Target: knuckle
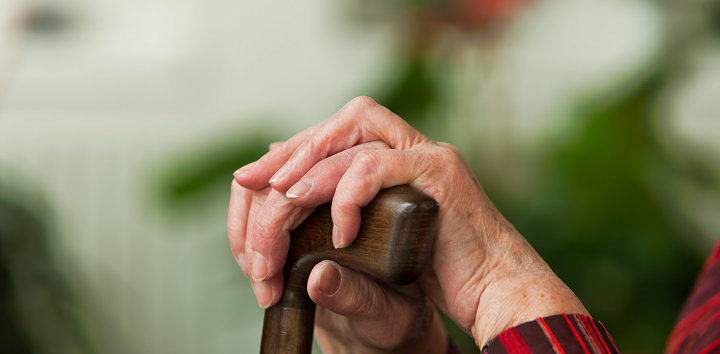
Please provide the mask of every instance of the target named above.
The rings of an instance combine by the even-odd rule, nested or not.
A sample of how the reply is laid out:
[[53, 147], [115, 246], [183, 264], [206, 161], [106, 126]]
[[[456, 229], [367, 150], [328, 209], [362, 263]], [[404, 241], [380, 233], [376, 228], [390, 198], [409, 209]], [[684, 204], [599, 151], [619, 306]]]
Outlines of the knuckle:
[[314, 160], [319, 157], [322, 158], [327, 156], [327, 150], [329, 145], [323, 136], [316, 136], [311, 138], [303, 143], [294, 151], [292, 155], [291, 160], [298, 161], [306, 161], [310, 159]]
[[437, 145], [452, 152], [453, 154], [457, 156], [461, 156], [462, 155], [458, 148], [451, 144], [444, 142], [438, 142]]
[[356, 206], [350, 203], [345, 202], [341, 200], [336, 200], [338, 201], [333, 201], [332, 206], [333, 209], [338, 213], [337, 215], [345, 216], [349, 216], [353, 215], [356, 209]]
[[355, 310], [355, 314], [361, 315], [368, 316], [375, 312], [375, 302], [374, 298], [376, 297], [373, 293], [369, 293], [369, 297], [357, 298], [357, 306]]
[[282, 143], [280, 142], [271, 142], [268, 146], [268, 150], [272, 151], [273, 150], [279, 147]]
[[361, 151], [357, 154], [353, 160], [353, 167], [356, 171], [355, 172], [360, 176], [368, 176], [373, 174], [377, 171], [378, 159], [375, 151]]
[[370, 316], [376, 313], [384, 313], [383, 305], [384, 303], [380, 292], [375, 289], [372, 289], [370, 285], [367, 281], [359, 281], [359, 291], [354, 292], [355, 298], [355, 307], [353, 312], [358, 315]]
[[349, 101], [333, 118], [339, 120], [344, 123], [360, 126], [364, 120], [368, 117], [369, 113], [381, 106], [371, 98], [367, 96], [358, 96]]
[[459, 152], [454, 146], [448, 144], [444, 144], [439, 146], [433, 154], [433, 158], [437, 161], [437, 166], [441, 166], [443, 170], [447, 170], [454, 171], [460, 165]]
[[320, 154], [323, 154], [323, 158], [325, 156], [324, 152], [326, 151], [328, 145], [326, 141], [324, 141], [324, 137], [320, 136], [317, 136], [312, 138], [303, 144], [303, 148], [300, 152], [300, 157], [306, 158]]
[[437, 201], [446, 200], [451, 191], [455, 187], [452, 183], [448, 184], [447, 181], [457, 181], [463, 177], [464, 165], [456, 149], [447, 145], [435, 145], [434, 148], [428, 150], [423, 162], [426, 180], [431, 181], [446, 181], [442, 183], [432, 183], [428, 188], [428, 192], [432, 194]]
[[378, 105], [378, 103], [373, 99], [368, 96], [357, 96], [350, 101], [348, 106], [349, 108], [360, 109], [366, 109], [374, 107]]
[[371, 98], [367, 96], [358, 96], [349, 101], [333, 118], [349, 122], [354, 122], [358, 123], [362, 121], [366, 113], [379, 105], [376, 101]]
[[311, 152], [313, 148], [312, 144], [313, 146], [312, 139], [301, 144], [296, 150], [292, 152], [291, 156], [286, 163], [287, 164], [288, 164], [292, 161], [304, 160]]

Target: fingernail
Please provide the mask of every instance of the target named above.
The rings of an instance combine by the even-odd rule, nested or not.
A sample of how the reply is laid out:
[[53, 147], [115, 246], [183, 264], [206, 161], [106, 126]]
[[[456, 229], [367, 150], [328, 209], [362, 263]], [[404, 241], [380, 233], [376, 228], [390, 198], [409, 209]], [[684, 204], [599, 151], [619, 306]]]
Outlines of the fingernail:
[[341, 282], [341, 273], [339, 269], [335, 266], [330, 263], [326, 263], [320, 270], [317, 280], [316, 285], [318, 289], [323, 295], [328, 296], [333, 296], [338, 290], [340, 286]]
[[302, 197], [309, 191], [312, 186], [312, 180], [307, 181], [306, 179], [301, 179], [286, 192], [286, 197], [291, 199], [296, 198]]
[[342, 244], [340, 234], [338, 229], [333, 223], [332, 234], [332, 241], [334, 248], [341, 248], [346, 247]]
[[257, 161], [255, 161], [244, 166], [235, 171], [233, 174], [235, 176], [243, 174], [247, 172], [251, 169], [257, 165]]
[[269, 284], [265, 282], [256, 282], [254, 288], [258, 301], [258, 305], [264, 309], [267, 309], [272, 304], [273, 298], [273, 291]]
[[267, 261], [264, 256], [257, 252], [253, 252], [252, 271], [252, 276], [255, 281], [261, 281], [265, 279], [267, 275], [268, 271]]
[[288, 167], [284, 166], [279, 170], [270, 178], [268, 182], [271, 184], [276, 182], [283, 178], [286, 173], [287, 168]]

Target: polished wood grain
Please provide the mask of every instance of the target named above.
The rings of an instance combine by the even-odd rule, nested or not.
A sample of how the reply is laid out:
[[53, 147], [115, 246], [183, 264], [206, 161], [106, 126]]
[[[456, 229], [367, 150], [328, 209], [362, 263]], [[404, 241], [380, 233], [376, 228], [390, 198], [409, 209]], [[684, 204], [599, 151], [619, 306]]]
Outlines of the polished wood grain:
[[362, 209], [361, 224], [357, 239], [348, 248], [338, 249], [333, 248], [331, 237], [332, 223], [330, 215], [330, 204], [321, 205], [307, 220], [291, 233], [290, 249], [284, 270], [284, 293], [278, 304], [266, 310], [260, 352], [264, 354], [277, 353], [311, 354], [315, 306], [307, 294], [306, 287], [310, 271], [319, 262], [326, 259], [332, 260], [344, 266], [360, 271], [387, 283], [400, 285], [409, 284], [419, 277], [429, 261], [434, 237], [438, 206], [435, 201], [419, 191], [409, 186], [398, 186], [381, 191], [369, 205]]

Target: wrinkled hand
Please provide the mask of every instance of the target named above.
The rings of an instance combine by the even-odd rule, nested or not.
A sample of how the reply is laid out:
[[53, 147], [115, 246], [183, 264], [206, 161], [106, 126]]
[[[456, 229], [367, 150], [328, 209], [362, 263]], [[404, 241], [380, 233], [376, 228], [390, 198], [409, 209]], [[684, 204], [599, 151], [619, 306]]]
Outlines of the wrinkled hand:
[[[415, 285], [389, 290], [368, 277], [330, 261], [323, 261], [314, 267], [308, 282], [308, 294], [319, 305], [316, 310], [316, 337], [326, 353], [339, 352], [363, 353], [384, 351], [416, 353], [423, 352], [438, 352], [444, 349], [446, 341], [444, 331], [435, 311]], [[281, 296], [283, 275], [281, 271], [271, 277], [265, 269], [258, 270], [257, 264], [264, 268], [263, 262], [269, 257], [260, 255], [253, 268], [250, 268], [254, 253], [252, 243], [265, 235], [280, 236], [275, 239], [276, 245], [271, 245], [268, 253], [282, 258], [279, 267], [283, 265], [289, 242], [289, 231], [298, 226], [314, 209], [295, 206], [282, 194], [267, 186], [252, 191], [232, 181], [228, 225], [231, 247], [245, 275], [251, 278], [251, 282], [259, 304], [265, 308], [277, 302]], [[335, 155], [318, 165], [317, 169], [324, 173], [335, 172], [339, 178], [357, 153], [364, 150], [387, 148], [385, 144], [374, 142], [355, 147]], [[328, 189], [328, 200], [335, 191]], [[279, 249], [283, 254], [274, 254]], [[273, 144], [271, 151], [277, 146]]]
[[324, 349], [334, 348], [340, 351], [360, 348], [364, 351], [408, 348], [413, 343], [426, 352], [436, 351], [426, 343], [444, 343], [444, 333], [427, 299], [482, 345], [506, 328], [543, 316], [559, 313], [587, 313], [584, 307], [517, 231], [509, 224], [488, 199], [459, 152], [451, 145], [434, 142], [415, 130], [393, 113], [364, 96], [351, 101], [330, 119], [304, 131], [284, 142], [271, 145], [270, 151], [257, 161], [238, 170], [233, 181], [228, 220], [229, 236], [232, 250], [245, 274], [252, 278], [253, 289], [260, 305], [266, 307], [278, 301], [282, 291], [282, 270], [289, 244], [289, 232], [311, 213], [314, 207], [332, 200], [333, 242], [336, 247], [347, 247], [357, 235], [360, 221], [360, 208], [369, 203], [381, 189], [408, 183], [439, 202], [438, 228], [429, 269], [422, 275], [415, 288], [389, 290], [363, 275], [328, 261], [322, 262], [313, 269], [308, 284], [309, 296], [320, 306], [317, 318], [318, 338]]

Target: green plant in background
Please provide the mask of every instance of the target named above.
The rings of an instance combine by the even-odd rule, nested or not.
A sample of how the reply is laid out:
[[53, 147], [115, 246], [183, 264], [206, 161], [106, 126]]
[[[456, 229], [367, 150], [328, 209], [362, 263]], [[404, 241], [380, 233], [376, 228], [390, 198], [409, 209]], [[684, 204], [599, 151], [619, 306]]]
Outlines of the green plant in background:
[[373, 97], [412, 125], [418, 127], [426, 124], [429, 118], [427, 113], [439, 103], [439, 86], [438, 81], [433, 75], [433, 71], [428, 62], [421, 57], [416, 56], [408, 52], [404, 61], [398, 69], [396, 76], [389, 79], [389, 87]]
[[[571, 121], [584, 123], [563, 135], [545, 150], [544, 157], [534, 171], [539, 188], [536, 193], [519, 197], [502, 189], [503, 180], [482, 178], [483, 185], [506, 216], [518, 228], [558, 274], [578, 295], [594, 316], [605, 323], [622, 349], [627, 352], [660, 352], [684, 300], [689, 292], [704, 256], [698, 250], [697, 236], [672, 201], [671, 194], [674, 186], [688, 181], [712, 193], [720, 191], [716, 173], [692, 156], [675, 157], [660, 144], [656, 132], [656, 116], [653, 111], [659, 94], [666, 86], [671, 67], [658, 65], [642, 83], [612, 99], [591, 103], [574, 113]], [[431, 114], [442, 102], [437, 70], [428, 54], [435, 28], [425, 15], [438, 9], [442, 20], [453, 19], [462, 28], [474, 30], [486, 28], [489, 11], [478, 18], [466, 18], [452, 7], [463, 8], [470, 1], [400, 1], [391, 5], [409, 11], [411, 27], [398, 53], [399, 63], [383, 80], [381, 89], [376, 89], [373, 97], [416, 127], [432, 136], [434, 132], [427, 129], [444, 126], [442, 115], [432, 118]], [[226, 199], [230, 173], [238, 167], [255, 160], [264, 153], [271, 139], [255, 138], [245, 139], [230, 139], [223, 149], [206, 148], [190, 165], [185, 158], [169, 167], [162, 182], [162, 199], [169, 204], [191, 205], [205, 195]], [[445, 318], [447, 330], [463, 352], [478, 352], [473, 340]], [[472, 167], [477, 171], [482, 171], [481, 161]]]
[[[541, 193], [517, 200], [492, 187], [499, 181], [483, 181], [494, 201], [554, 269], [578, 295], [594, 316], [605, 322], [621, 348], [630, 352], [660, 352], [703, 259], [687, 240], [694, 237], [684, 224], [679, 224], [671, 206], [663, 198], [663, 190], [692, 171], [702, 170], [702, 166], [677, 170], [680, 165], [664, 151], [655, 138], [651, 108], [662, 85], [662, 80], [651, 79], [624, 97], [587, 109], [582, 120], [585, 124], [549, 151], [536, 177], [541, 181]], [[230, 140], [220, 148], [208, 148], [198, 153], [196, 158], [184, 158], [166, 170], [161, 196], [166, 204], [191, 206], [206, 195], [221, 196], [225, 201], [231, 172], [238, 167], [255, 160], [268, 149], [269, 137]], [[437, 94], [428, 75], [411, 61], [390, 86], [406, 93], [390, 91], [376, 98], [391, 109], [422, 117], [422, 112], [410, 109], [418, 96], [432, 102]], [[477, 352], [473, 340], [446, 319], [446, 324], [453, 339], [464, 352]], [[411, 123], [422, 130], [423, 118]], [[408, 86], [429, 88], [414, 92]]]
[[28, 198], [11, 197], [9, 188], [0, 188], [0, 320], [0, 353], [90, 353], [94, 351], [77, 312], [79, 308], [77, 298], [65, 280], [58, 268], [50, 248], [48, 220], [39, 208], [29, 206]]
[[152, 189], [158, 193], [158, 199], [164, 205], [162, 209], [181, 213], [186, 212], [195, 212], [197, 204], [208, 199], [215, 201], [217, 197], [228, 198], [229, 186], [233, 172], [244, 165], [254, 161], [268, 151], [269, 144], [277, 139], [270, 138], [267, 132], [253, 131], [240, 133], [236, 136], [225, 139], [216, 139], [213, 145], [186, 154], [176, 161], [172, 161], [162, 167], [157, 182], [157, 187]]
[[[573, 289], [594, 316], [605, 323], [613, 335], [619, 347], [628, 352], [660, 352], [700, 268], [702, 255], [698, 254], [692, 229], [678, 219], [679, 211], [664, 198], [680, 178], [690, 178], [692, 170], [703, 169], [701, 165], [693, 168], [674, 160], [660, 145], [654, 133], [652, 109], [663, 82], [656, 77], [649, 80], [628, 95], [613, 102], [590, 107], [580, 119], [586, 124], [550, 149], [539, 170], [540, 192], [525, 199], [512, 201], [497, 198], [501, 209], [567, 284]], [[717, 189], [712, 183], [705, 187]]]

